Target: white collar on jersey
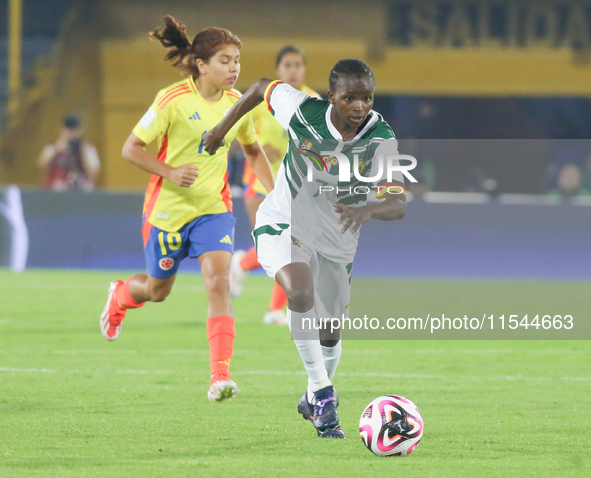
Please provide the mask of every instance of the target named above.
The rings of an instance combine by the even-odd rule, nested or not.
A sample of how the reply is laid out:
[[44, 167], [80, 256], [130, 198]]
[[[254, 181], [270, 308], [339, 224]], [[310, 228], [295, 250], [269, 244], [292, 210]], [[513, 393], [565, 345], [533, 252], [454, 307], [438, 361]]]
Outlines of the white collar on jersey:
[[[334, 105], [330, 104], [326, 111], [325, 120], [329, 131], [334, 138], [338, 140], [342, 140], [343, 138], [339, 131], [336, 129], [331, 120], [331, 112]], [[378, 119], [378, 116], [376, 112], [370, 109], [368, 116], [370, 116], [364, 127], [351, 141], [357, 140], [372, 126], [373, 126]]]

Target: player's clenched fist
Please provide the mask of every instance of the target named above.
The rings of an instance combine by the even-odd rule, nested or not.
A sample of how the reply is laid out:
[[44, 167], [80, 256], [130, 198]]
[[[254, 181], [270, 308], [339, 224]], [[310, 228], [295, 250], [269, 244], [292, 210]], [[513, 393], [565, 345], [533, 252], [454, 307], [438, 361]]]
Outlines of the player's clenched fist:
[[176, 168], [173, 168], [170, 173], [168, 179], [179, 186], [184, 187], [190, 187], [194, 182], [198, 175], [199, 168], [193, 165], [186, 164]]
[[225, 144], [224, 136], [220, 136], [214, 127], [212, 130], [204, 132], [202, 136], [203, 145], [204, 149], [208, 154], [213, 155], [219, 148]]

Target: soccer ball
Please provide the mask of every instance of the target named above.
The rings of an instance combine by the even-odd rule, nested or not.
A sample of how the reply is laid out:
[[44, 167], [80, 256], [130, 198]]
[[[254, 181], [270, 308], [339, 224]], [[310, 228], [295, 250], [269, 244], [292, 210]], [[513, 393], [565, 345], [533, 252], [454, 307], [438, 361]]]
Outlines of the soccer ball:
[[413, 402], [401, 396], [393, 395], [385, 395], [375, 399], [367, 406], [361, 416], [359, 426], [361, 439], [369, 450], [377, 456], [405, 456], [411, 453], [418, 444], [422, 436], [424, 427], [422, 417], [418, 409]]

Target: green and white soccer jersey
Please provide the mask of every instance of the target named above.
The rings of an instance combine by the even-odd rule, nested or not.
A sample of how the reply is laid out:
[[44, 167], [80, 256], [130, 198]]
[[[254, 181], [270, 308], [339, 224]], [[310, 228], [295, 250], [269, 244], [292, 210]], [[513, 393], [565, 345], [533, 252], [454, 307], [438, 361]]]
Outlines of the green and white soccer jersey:
[[[389, 154], [398, 154], [397, 142], [391, 129], [379, 113], [372, 110], [354, 139], [346, 142], [331, 122], [332, 105], [327, 101], [311, 97], [282, 82], [274, 82], [267, 88], [265, 99], [271, 111], [280, 124], [289, 132], [290, 144], [278, 173], [275, 188], [265, 199], [258, 210], [255, 232], [264, 226], [275, 227], [279, 224], [290, 224], [293, 239], [309, 245], [329, 260], [344, 264], [353, 262], [358, 242], [359, 232], [341, 234], [342, 225], [338, 224], [340, 214], [335, 212], [334, 203], [358, 206], [366, 205], [368, 193], [375, 187], [395, 186], [400, 193], [404, 192], [403, 174], [397, 171], [393, 172], [391, 183], [387, 183], [385, 166], [377, 158]], [[342, 170], [343, 157], [348, 169]], [[353, 174], [353, 168], [357, 168], [358, 174]]]

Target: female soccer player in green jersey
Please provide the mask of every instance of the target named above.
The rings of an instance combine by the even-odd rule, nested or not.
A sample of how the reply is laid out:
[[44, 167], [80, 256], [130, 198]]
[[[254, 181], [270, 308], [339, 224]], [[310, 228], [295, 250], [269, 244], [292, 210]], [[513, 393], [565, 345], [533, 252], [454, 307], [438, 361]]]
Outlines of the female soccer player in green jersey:
[[[258, 141], [263, 148], [270, 162], [275, 177], [288, 147], [288, 133], [274, 117], [263, 102], [253, 109], [252, 114]], [[320, 98], [319, 94], [304, 84], [305, 70], [305, 58], [303, 52], [295, 46], [287, 45], [278, 52], [275, 64], [277, 76], [280, 80], [305, 93], [312, 97]], [[256, 251], [253, 245], [247, 252], [236, 250], [232, 260], [230, 274], [230, 289], [232, 297], [236, 297], [240, 294], [247, 271], [261, 267], [258, 261]], [[255, 225], [255, 216], [259, 206], [268, 193], [246, 162], [243, 177], [244, 188], [243, 201], [253, 228]], [[285, 293], [280, 285], [275, 282], [269, 307], [263, 319], [266, 324], [287, 324], [287, 318], [284, 311], [287, 300]]]
[[[141, 307], [146, 301], [161, 302], [171, 293], [180, 262], [187, 257], [197, 257], [200, 263], [208, 300], [207, 333], [210, 345], [211, 381], [208, 398], [219, 401], [237, 394], [236, 384], [230, 380], [229, 366], [232, 355], [234, 335], [234, 318], [229, 292], [229, 271], [233, 248], [235, 220], [232, 215], [232, 207], [227, 168], [229, 146], [236, 137], [240, 142], [246, 158], [266, 188], [272, 191], [274, 184], [273, 175], [266, 157], [257, 141], [251, 115], [244, 116], [225, 135], [225, 144], [213, 157], [205, 152], [201, 135], [216, 125], [241, 96], [233, 87], [240, 72], [240, 39], [227, 30], [219, 28], [208, 28], [197, 34], [192, 42], [187, 39], [185, 26], [169, 16], [164, 18], [165, 27], [150, 34], [169, 50], [165, 57], [183, 72], [186, 79], [161, 90], [147, 112], [134, 129], [123, 147], [123, 156], [133, 164], [152, 174], [145, 197], [142, 232], [147, 263], [147, 274], [137, 274], [125, 281], [116, 281], [111, 284], [107, 304], [101, 317], [101, 330], [106, 340], [115, 340], [119, 335], [127, 309]], [[157, 139], [159, 147], [157, 158], [147, 151], [145, 146]]]
[[[267, 196], [259, 208], [253, 233], [259, 260], [266, 272], [282, 286], [288, 298], [288, 320], [293, 338], [309, 377], [307, 390], [301, 398], [297, 408], [304, 418], [311, 420], [320, 437], [345, 438], [339, 425], [337, 409], [338, 401], [332, 382], [341, 354], [340, 335], [305, 328], [305, 324], [323, 317], [348, 317], [350, 294], [350, 275], [361, 225], [371, 218], [390, 220], [403, 218], [406, 209], [403, 176], [397, 171], [387, 180], [382, 177], [380, 163], [385, 156], [398, 153], [394, 132], [378, 113], [372, 110], [375, 83], [373, 73], [361, 60], [347, 59], [338, 62], [330, 73], [328, 101], [313, 98], [280, 81], [261, 79], [250, 88], [217, 126], [204, 134], [205, 150], [214, 155], [227, 132], [254, 107], [264, 100], [275, 117], [290, 134], [290, 146], [277, 176], [275, 189]], [[366, 183], [353, 178], [351, 164], [359, 168], [359, 173], [375, 181], [381, 203], [367, 204], [367, 194], [341, 194], [338, 187], [354, 189]], [[347, 159], [346, 181], [341, 180], [338, 156]]]

